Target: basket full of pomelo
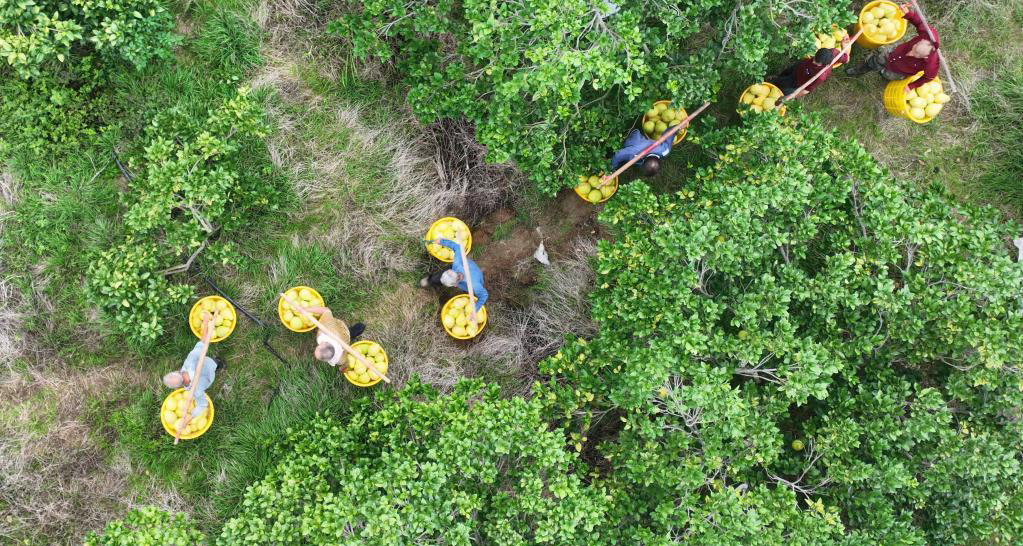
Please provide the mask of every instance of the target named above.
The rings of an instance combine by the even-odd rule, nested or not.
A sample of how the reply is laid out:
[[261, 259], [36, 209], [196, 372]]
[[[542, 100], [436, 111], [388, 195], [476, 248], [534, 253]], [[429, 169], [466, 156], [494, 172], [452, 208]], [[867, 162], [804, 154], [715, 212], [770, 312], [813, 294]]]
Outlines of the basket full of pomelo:
[[237, 316], [234, 308], [229, 301], [219, 296], [210, 295], [200, 299], [194, 304], [189, 313], [189, 326], [195, 336], [202, 340], [202, 331], [203, 323], [202, 316], [204, 312], [212, 315], [218, 312], [213, 324], [214, 332], [210, 342], [219, 342], [229, 337], [235, 328]]
[[[312, 330], [316, 325], [298, 311], [294, 309], [284, 297], [278, 299], [278, 313], [281, 321], [288, 330], [300, 333]], [[286, 291], [287, 297], [304, 308], [315, 307], [320, 307], [324, 305], [324, 301], [321, 295], [313, 288], [306, 286], [297, 286]], [[319, 319], [319, 313], [309, 313], [314, 317]]]
[[745, 89], [740, 96], [740, 113], [742, 113], [744, 107], [755, 112], [759, 113], [777, 109], [780, 115], [785, 115], [786, 109], [784, 104], [779, 106], [779, 102], [783, 98], [783, 94], [780, 88], [769, 82], [763, 82], [758, 84], [754, 84]]
[[[179, 388], [168, 395], [161, 406], [161, 422], [166, 432], [172, 436], [176, 434], [176, 427], [185, 413], [185, 388]], [[214, 407], [212, 401], [208, 395], [204, 393], [207, 404], [206, 410], [200, 415], [192, 418], [183, 430], [180, 439], [187, 440], [197, 438], [206, 432], [212, 424], [214, 416]], [[194, 403], [190, 406], [194, 408]]]
[[[349, 353], [345, 355], [347, 368], [344, 374], [347, 380], [358, 387], [368, 387], [374, 385], [383, 378]], [[388, 367], [388, 358], [386, 353], [380, 345], [373, 341], [363, 340], [352, 344], [352, 349], [356, 350], [382, 374], [386, 374]]]
[[448, 334], [457, 339], [464, 340], [472, 339], [482, 331], [487, 322], [486, 306], [482, 306], [477, 313], [477, 320], [475, 324], [470, 319], [470, 310], [469, 295], [461, 294], [448, 300], [442, 308], [441, 317], [441, 322]]
[[[434, 222], [427, 231], [426, 240], [431, 241], [435, 239], [447, 239], [458, 243], [468, 255], [472, 245], [472, 236], [469, 227], [460, 219], [452, 217], [444, 217]], [[429, 253], [440, 261], [451, 263], [455, 258], [453, 250], [427, 241], [426, 246]]]
[[929, 122], [937, 116], [951, 99], [944, 91], [941, 81], [937, 78], [907, 92], [906, 87], [911, 83], [922, 77], [923, 73], [919, 72], [905, 79], [891, 82], [886, 86], [884, 94], [884, 104], [888, 112], [897, 117], [902, 117], [921, 124]]
[[[655, 140], [659, 138], [668, 128], [673, 127], [681, 123], [689, 114], [682, 108], [672, 108], [669, 100], [662, 100], [654, 103], [649, 110], [646, 111], [642, 119], [642, 127], [644, 135], [648, 138]], [[677, 132], [674, 137], [673, 144], [677, 144], [682, 141], [688, 131], [685, 126]]]
[[856, 24], [857, 31], [862, 28], [863, 32], [855, 43], [865, 48], [875, 48], [894, 43], [903, 37], [907, 28], [907, 23], [901, 10], [896, 3], [885, 0], [876, 0], [868, 3], [862, 8]]
[[594, 175], [592, 176], [580, 176], [579, 181], [574, 190], [577, 195], [584, 200], [594, 204], [600, 203], [610, 198], [618, 190], [618, 178], [616, 177], [608, 181], [604, 186], [600, 186], [600, 181], [602, 176]]

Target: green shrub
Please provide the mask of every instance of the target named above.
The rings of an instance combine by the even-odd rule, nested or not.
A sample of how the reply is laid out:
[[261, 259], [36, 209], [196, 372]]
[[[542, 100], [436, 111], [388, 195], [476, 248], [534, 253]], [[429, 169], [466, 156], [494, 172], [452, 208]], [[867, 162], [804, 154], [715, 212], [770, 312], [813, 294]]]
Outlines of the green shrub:
[[605, 154], [621, 144], [627, 122], [646, 110], [653, 100], [672, 99], [690, 109], [714, 96], [722, 85], [724, 72], [732, 79], [754, 83], [763, 77], [769, 56], [803, 54], [813, 49], [813, 32], [853, 20], [847, 6], [826, 0], [805, 0], [795, 9], [780, 9], [774, 0], [688, 0], [680, 2], [615, 1], [621, 10], [610, 15], [610, 2], [539, 0], [494, 3], [488, 0], [437, 1], [374, 0], [360, 3], [362, 10], [330, 26], [336, 34], [351, 39], [356, 54], [394, 61], [410, 88], [407, 100], [423, 123], [447, 117], [464, 117], [475, 123], [477, 139], [488, 148], [488, 160], [496, 163], [513, 161], [548, 194], [577, 181], [577, 175], [606, 169]]
[[197, 546], [205, 543], [205, 536], [188, 523], [183, 514], [170, 514], [155, 507], [148, 506], [130, 511], [123, 519], [113, 521], [107, 524], [102, 533], [89, 532], [84, 541], [84, 546]]
[[159, 0], [77, 0], [73, 2], [54, 0], [0, 0], [0, 55], [17, 75], [23, 78], [36, 77], [82, 54], [95, 52], [109, 62], [125, 61], [138, 68], [144, 67], [151, 59], [166, 56], [176, 39], [172, 33], [173, 19]]
[[381, 391], [375, 404], [365, 397], [355, 401], [345, 416], [316, 418], [300, 430], [292, 431], [276, 453], [277, 467], [248, 489], [237, 516], [227, 522], [217, 544], [389, 545], [420, 543], [457, 544], [594, 544], [605, 507], [603, 493], [584, 486], [572, 471], [573, 459], [564, 449], [560, 435], [549, 431], [540, 414], [540, 403], [519, 398], [502, 401], [495, 386], [486, 387], [477, 382], [461, 382], [450, 395], [440, 396], [434, 390], [414, 383], [397, 392]]
[[243, 89], [200, 121], [172, 109], [154, 119], [146, 132], [148, 141], [140, 160], [129, 162], [138, 174], [128, 183], [129, 187], [123, 198], [124, 241], [102, 252], [90, 265], [87, 275], [87, 294], [113, 322], [118, 330], [135, 342], [146, 343], [155, 340], [163, 331], [162, 320], [172, 307], [184, 303], [192, 292], [188, 285], [173, 285], [166, 276], [186, 271], [185, 265], [197, 260], [228, 265], [237, 259], [231, 241], [222, 236], [252, 221], [255, 214], [277, 208], [285, 191], [269, 171], [246, 170], [240, 150], [263, 149], [261, 139], [267, 132], [260, 107]]
[[28, 80], [16, 78], [2, 78], [0, 93], [4, 99], [0, 104], [0, 158], [22, 157], [43, 158], [57, 157], [78, 151], [92, 143], [103, 130], [115, 109], [104, 92], [103, 83], [107, 75], [97, 64], [95, 57], [83, 57], [73, 67]]
[[[938, 188], [913, 189], [891, 181], [859, 145], [835, 138], [814, 119], [751, 115], [743, 125], [708, 134], [698, 142], [712, 163], [695, 171], [683, 190], [658, 196], [642, 183], [625, 185], [600, 216], [617, 237], [600, 243], [592, 311], [601, 331], [591, 341], [573, 340], [540, 368], [554, 377], [543, 396], [573, 441], [610, 459], [608, 489], [616, 496], [610, 519], [622, 521], [620, 543], [656, 543], [642, 537], [677, 536], [701, 544], [715, 544], [705, 520], [737, 537], [777, 536], [766, 543], [823, 544], [843, 526], [851, 544], [932, 544], [1007, 543], [1020, 532], [1023, 467], [1017, 441], [1023, 431], [1023, 370], [1018, 341], [1023, 324], [1023, 271], [1010, 257], [1005, 241], [1018, 227], [1001, 224], [995, 211], [954, 204]], [[821, 508], [813, 519], [766, 520], [749, 512], [734, 520], [728, 511], [706, 512], [724, 494], [756, 503], [768, 493], [763, 488], [788, 490], [792, 495], [771, 497], [772, 506], [806, 500]], [[596, 418], [612, 410], [621, 413], [614, 441], [590, 445], [584, 438], [600, 432]], [[744, 521], [760, 521], [764, 527], [734, 527]], [[789, 447], [797, 438], [807, 446], [800, 452]], [[762, 516], [763, 504], [748, 509]], [[818, 542], [807, 529], [823, 532]]]

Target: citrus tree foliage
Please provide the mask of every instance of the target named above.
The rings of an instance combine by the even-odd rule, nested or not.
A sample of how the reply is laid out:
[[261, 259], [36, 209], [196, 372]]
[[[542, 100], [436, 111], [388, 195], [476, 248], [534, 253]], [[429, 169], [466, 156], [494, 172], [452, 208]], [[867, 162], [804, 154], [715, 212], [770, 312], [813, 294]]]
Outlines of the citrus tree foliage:
[[691, 109], [716, 93], [726, 72], [738, 80], [758, 80], [765, 74], [767, 57], [809, 52], [814, 46], [812, 31], [852, 22], [852, 15], [842, 3], [825, 0], [615, 0], [525, 0], [513, 2], [426, 0], [370, 0], [351, 6], [356, 11], [332, 25], [333, 32], [350, 39], [357, 54], [394, 62], [410, 87], [408, 99], [416, 115], [425, 122], [462, 115], [475, 123], [478, 140], [488, 148], [488, 159], [493, 162], [513, 161], [545, 191], [552, 192], [576, 180], [576, 175], [606, 169], [605, 154], [621, 144], [628, 121], [646, 109], [652, 100], [672, 99]]
[[594, 544], [605, 507], [604, 493], [584, 486], [573, 472], [573, 457], [564, 448], [564, 439], [542, 420], [540, 403], [519, 398], [500, 400], [497, 387], [469, 381], [458, 384], [450, 395], [440, 396], [434, 390], [414, 383], [399, 392], [382, 391], [374, 404], [364, 397], [354, 401], [351, 412], [339, 418], [318, 416], [300, 430], [291, 431], [276, 453], [277, 466], [247, 490], [238, 515], [226, 523], [218, 544], [360, 544], [396, 545], [429, 543], [455, 545]]
[[87, 290], [93, 301], [103, 309], [123, 333], [140, 342], [151, 341], [162, 333], [162, 319], [171, 305], [184, 303], [192, 292], [191, 286], [171, 283], [167, 275], [183, 272], [197, 259], [212, 263], [230, 264], [236, 257], [231, 244], [223, 235], [241, 227], [260, 211], [276, 209], [283, 198], [283, 188], [270, 177], [270, 173], [247, 169], [241, 151], [246, 148], [262, 149], [261, 139], [267, 132], [261, 106], [242, 88], [238, 93], [210, 112], [205, 120], [195, 120], [177, 110], [170, 110], [157, 117], [146, 130], [147, 144], [139, 157], [130, 163], [137, 172], [122, 195], [124, 239], [95, 258], [87, 273]]
[[83, 53], [94, 52], [111, 61], [125, 61], [141, 69], [153, 58], [166, 55], [175, 39], [172, 33], [173, 19], [159, 0], [0, 0], [0, 56], [17, 75], [24, 78], [38, 76], [45, 70]]
[[[1023, 331], [1023, 268], [1012, 261], [1006, 242], [1014, 227], [1002, 225], [994, 211], [953, 204], [938, 188], [910, 189], [890, 180], [860, 146], [839, 139], [811, 119], [770, 115], [750, 116], [743, 125], [709, 134], [699, 142], [708, 161], [673, 194], [657, 195], [640, 182], [625, 186], [600, 216], [616, 234], [615, 241], [600, 243], [593, 311], [601, 331], [592, 341], [572, 340], [541, 368], [554, 377], [543, 396], [579, 450], [592, 449], [610, 460], [609, 487], [616, 499], [609, 519], [621, 519], [624, 543], [653, 543], [657, 537], [708, 543], [708, 521], [732, 537], [736, 518], [761, 524], [740, 528], [736, 537], [778, 532], [784, 544], [810, 544], [843, 530], [846, 544], [960, 544], [1010, 540], [1021, 532], [1021, 449], [1023, 389], [1019, 332]], [[605, 428], [616, 419], [616, 441], [593, 446], [586, 437]], [[706, 519], [703, 511], [727, 498], [734, 518], [722, 511]]]
[[183, 514], [170, 514], [152, 506], [146, 506], [129, 512], [123, 519], [109, 522], [101, 533], [90, 532], [84, 539], [84, 546], [198, 546], [206, 543], [204, 535], [188, 522]]

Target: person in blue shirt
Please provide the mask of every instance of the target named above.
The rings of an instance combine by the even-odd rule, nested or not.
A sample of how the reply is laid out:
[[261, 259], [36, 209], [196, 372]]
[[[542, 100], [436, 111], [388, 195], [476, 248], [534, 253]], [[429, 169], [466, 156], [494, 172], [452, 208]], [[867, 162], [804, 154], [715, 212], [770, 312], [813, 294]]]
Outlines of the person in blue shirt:
[[[199, 341], [187, 356], [180, 370], [168, 373], [163, 378], [164, 384], [171, 389], [190, 388], [193, 381], [198, 381], [195, 393], [194, 405], [191, 414], [191, 418], [195, 418], [205, 413], [208, 405], [206, 400], [205, 391], [211, 386], [214, 381], [218, 366], [217, 362], [209, 356], [205, 358], [201, 375], [196, 378], [196, 371], [203, 346], [203, 341]], [[208, 335], [204, 338], [207, 342], [212, 331], [210, 324], [211, 319], [209, 313], [204, 313], [204, 332]], [[220, 366], [222, 372], [224, 366]]]
[[[448, 239], [436, 239], [430, 242], [452, 249], [454, 253], [453, 263], [450, 269], [444, 270], [423, 278], [420, 282], [420, 287], [437, 286], [455, 287], [468, 293], [468, 286], [465, 280], [465, 272], [461, 258], [461, 248], [459, 244]], [[467, 262], [471, 276], [473, 290], [476, 301], [475, 311], [479, 311], [488, 299], [488, 293], [484, 286], [482, 272], [475, 262], [466, 257]]]
[[[613, 155], [611, 169], [616, 170], [656, 141], [644, 136], [639, 129], [635, 129], [628, 135], [623, 148], [619, 150]], [[670, 138], [652, 150], [634, 165], [640, 167], [643, 177], [651, 177], [656, 175], [660, 168], [660, 161], [670, 153], [674, 138]], [[666, 131], [671, 130], [670, 126]]]

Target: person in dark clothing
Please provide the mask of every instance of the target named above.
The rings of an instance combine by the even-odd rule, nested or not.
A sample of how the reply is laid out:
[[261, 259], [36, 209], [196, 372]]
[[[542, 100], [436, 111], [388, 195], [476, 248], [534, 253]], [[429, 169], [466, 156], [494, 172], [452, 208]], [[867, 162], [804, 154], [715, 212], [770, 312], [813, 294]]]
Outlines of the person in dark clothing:
[[768, 81], [781, 89], [786, 97], [813, 78], [817, 73], [824, 69], [824, 73], [810, 84], [794, 98], [799, 98], [811, 92], [829, 78], [832, 72], [832, 64], [837, 56], [841, 55], [838, 63], [847, 63], [849, 59], [848, 53], [842, 54], [849, 41], [846, 37], [842, 42], [842, 49], [819, 48], [814, 56], [800, 61], [788, 67], [777, 76]]
[[[628, 136], [623, 147], [613, 155], [611, 165], [612, 170], [616, 170], [656, 141], [644, 136], [640, 130], [635, 129]], [[644, 177], [653, 177], [659, 172], [661, 159], [670, 153], [674, 138], [669, 138], [649, 152], [637, 163]], [[670, 127], [665, 131], [669, 131], [674, 127]]]
[[924, 24], [922, 17], [908, 6], [901, 6], [907, 22], [914, 25], [917, 31], [916, 37], [896, 47], [888, 55], [882, 50], [874, 52], [858, 67], [850, 67], [845, 71], [848, 75], [857, 76], [871, 72], [879, 72], [883, 78], [889, 81], [901, 80], [923, 71], [923, 76], [907, 86], [907, 91], [913, 90], [935, 79], [938, 75], [940, 60], [938, 51], [940, 39], [936, 30]]

